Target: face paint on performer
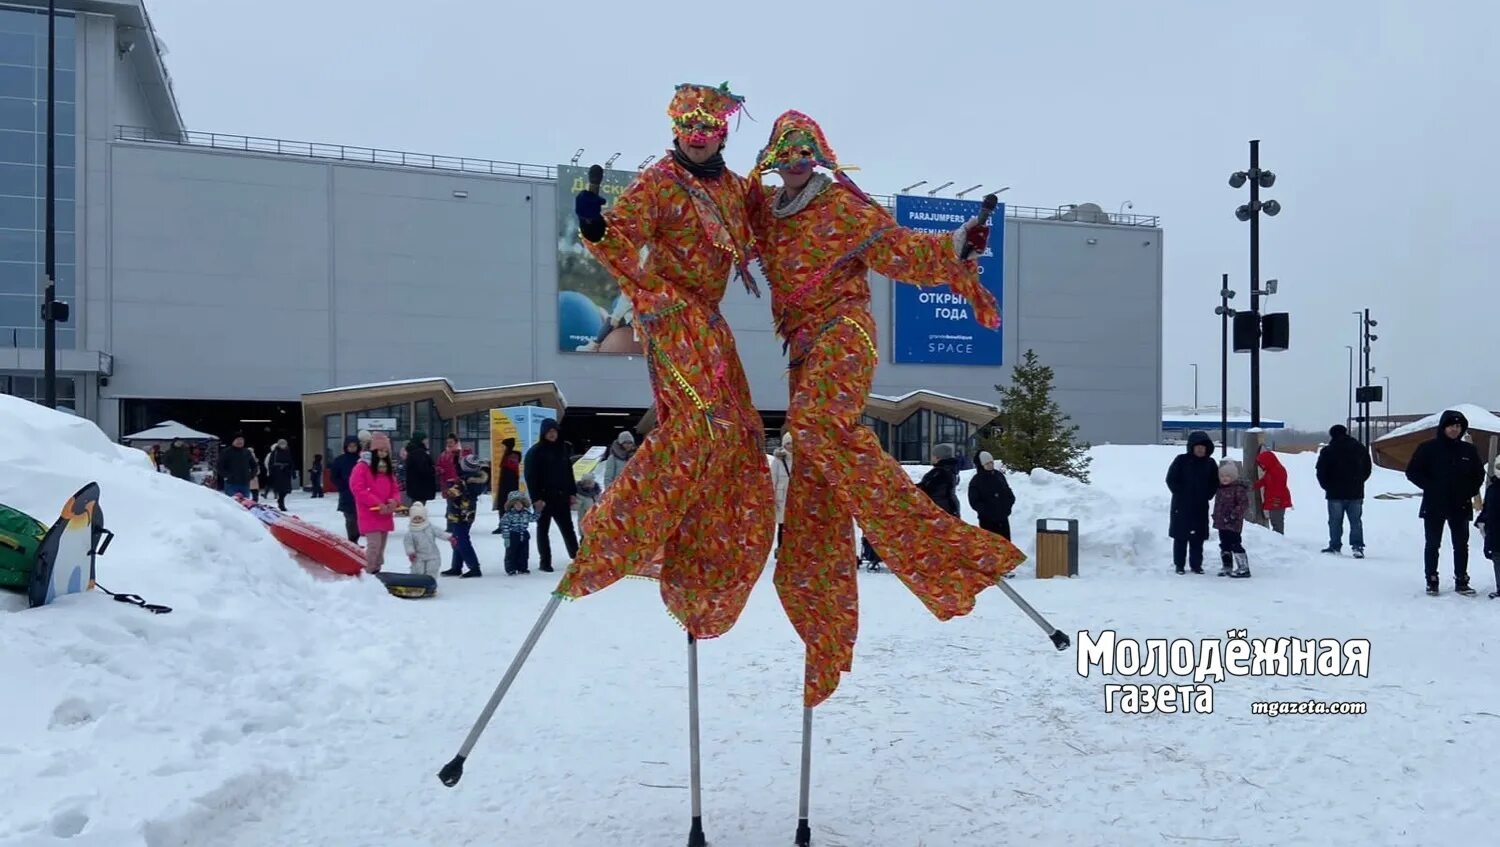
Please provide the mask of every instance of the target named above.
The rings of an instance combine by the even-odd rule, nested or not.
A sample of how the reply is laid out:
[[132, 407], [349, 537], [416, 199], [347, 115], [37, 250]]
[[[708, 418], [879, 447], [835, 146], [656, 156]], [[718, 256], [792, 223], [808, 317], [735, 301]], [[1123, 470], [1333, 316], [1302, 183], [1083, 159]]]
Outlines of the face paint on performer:
[[783, 142], [784, 146], [775, 168], [787, 190], [793, 192], [800, 191], [811, 179], [816, 166], [814, 141], [808, 134], [799, 132], [789, 135]]
[[792, 110], [779, 116], [773, 127], [769, 142], [758, 154], [755, 174], [773, 172], [781, 176], [786, 192], [796, 194], [809, 184], [817, 167], [823, 167], [837, 175], [848, 167], [841, 167], [816, 122], [803, 113]]
[[729, 131], [728, 118], [741, 108], [743, 98], [730, 92], [726, 84], [716, 87], [693, 84], [679, 84], [668, 110], [672, 123], [675, 144], [689, 160], [697, 164], [706, 164], [721, 152]]

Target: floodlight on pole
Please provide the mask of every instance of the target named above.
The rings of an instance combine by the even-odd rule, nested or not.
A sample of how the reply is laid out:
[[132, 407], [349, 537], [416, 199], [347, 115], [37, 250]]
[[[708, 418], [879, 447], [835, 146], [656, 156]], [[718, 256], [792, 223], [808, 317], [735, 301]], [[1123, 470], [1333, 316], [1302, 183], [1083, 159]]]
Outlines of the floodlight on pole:
[[957, 198], [963, 198], [966, 194], [982, 187], [982, 183], [981, 184], [977, 184], [956, 193]]
[[986, 193], [998, 195], [1007, 191], [1010, 190], [1011, 186], [1005, 186], [992, 191]]
[[940, 191], [955, 183], [951, 180], [927, 192], [929, 196], [935, 196]]
[[608, 158], [604, 166], [605, 170], [612, 168], [613, 164], [619, 158], [621, 154], [620, 152], [615, 152], [612, 156]]
[[637, 170], [639, 171], [643, 170], [652, 162], [657, 158], [655, 154], [651, 154], [639, 164]]
[[927, 184], [928, 180], [923, 180], [901, 189], [900, 193], [908, 193], [921, 186]]
[[577, 165], [581, 158], [585, 148], [578, 148], [570, 161], [570, 164]]

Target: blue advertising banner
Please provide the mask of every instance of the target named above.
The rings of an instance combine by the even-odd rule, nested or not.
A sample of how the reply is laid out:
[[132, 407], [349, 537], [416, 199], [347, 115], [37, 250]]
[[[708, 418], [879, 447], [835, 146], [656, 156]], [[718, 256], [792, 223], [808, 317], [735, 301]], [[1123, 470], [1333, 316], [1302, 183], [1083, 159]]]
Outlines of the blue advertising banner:
[[[893, 361], [898, 364], [925, 364], [991, 366], [1002, 364], [1003, 307], [1001, 328], [993, 331], [981, 326], [974, 317], [972, 307], [948, 286], [920, 288], [893, 280], [892, 321]], [[902, 226], [925, 232], [951, 232], [980, 213], [981, 201], [974, 200], [897, 195], [895, 202], [895, 219]], [[988, 249], [978, 261], [981, 282], [1003, 305], [1003, 258], [1005, 207], [1003, 203], [998, 205], [990, 220], [991, 230]]]

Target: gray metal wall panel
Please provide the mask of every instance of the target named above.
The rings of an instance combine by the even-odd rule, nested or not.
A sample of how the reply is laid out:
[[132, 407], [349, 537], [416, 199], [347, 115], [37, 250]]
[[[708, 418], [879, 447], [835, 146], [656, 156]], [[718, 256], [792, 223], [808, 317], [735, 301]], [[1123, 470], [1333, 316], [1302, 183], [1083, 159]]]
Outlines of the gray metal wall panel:
[[[244, 154], [218, 150], [114, 144], [111, 214], [116, 380], [109, 393], [119, 396], [293, 398], [303, 391], [343, 384], [443, 374], [461, 388], [555, 379], [574, 406], [641, 407], [650, 403], [650, 386], [642, 358], [563, 353], [558, 349], [556, 303], [556, 188], [548, 182]], [[1160, 230], [1010, 219], [1006, 221], [1005, 363], [1002, 367], [899, 366], [881, 361], [874, 390], [891, 395], [924, 389], [991, 402], [1023, 349], [1033, 348], [1057, 371], [1058, 399], [1091, 441], [1156, 441], [1160, 411]], [[785, 358], [770, 326], [769, 304], [732, 281], [722, 309], [736, 337], [758, 407], [778, 411], [786, 406]], [[883, 361], [890, 353], [891, 282], [872, 274], [871, 288]], [[182, 345], [161, 340], [174, 336], [194, 344], [194, 368], [171, 367]], [[277, 348], [268, 342], [270, 328], [294, 340]], [[225, 395], [224, 374], [234, 375], [235, 389]], [[194, 328], [205, 324], [222, 328], [216, 335]], [[240, 334], [225, 344], [229, 325]]]

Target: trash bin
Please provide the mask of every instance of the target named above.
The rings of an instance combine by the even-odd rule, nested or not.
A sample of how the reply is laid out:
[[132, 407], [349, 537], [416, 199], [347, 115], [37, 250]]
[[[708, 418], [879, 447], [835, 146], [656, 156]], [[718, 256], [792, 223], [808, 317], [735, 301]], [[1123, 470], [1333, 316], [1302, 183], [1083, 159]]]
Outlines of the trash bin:
[[[1056, 577], [1076, 577], [1078, 573], [1078, 521], [1074, 519], [1038, 519], [1037, 524], [1036, 553], [1036, 578], [1041, 579]], [[1050, 529], [1048, 524], [1061, 521], [1066, 524], [1066, 530]]]

